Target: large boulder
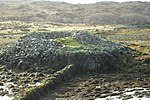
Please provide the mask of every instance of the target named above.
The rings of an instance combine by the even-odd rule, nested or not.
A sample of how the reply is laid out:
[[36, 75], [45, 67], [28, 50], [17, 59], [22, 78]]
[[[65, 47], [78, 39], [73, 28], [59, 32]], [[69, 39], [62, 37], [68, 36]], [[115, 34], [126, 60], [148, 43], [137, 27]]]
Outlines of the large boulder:
[[57, 70], [59, 70], [70, 64], [73, 64], [77, 66], [79, 70], [83, 72], [92, 71], [100, 72], [105, 71], [111, 71], [121, 69], [129, 64], [131, 59], [130, 53], [130, 49], [121, 45], [122, 44], [112, 42], [95, 36], [91, 34], [86, 31], [62, 31], [58, 32], [54, 31], [55, 32], [41, 33], [35, 33], [29, 34], [20, 38], [14, 45], [9, 45], [0, 49], [0, 62], [7, 64], [7, 68], [17, 68], [22, 70], [26, 70], [33, 69], [33, 71], [36, 71], [37, 67], [43, 68], [47, 68], [48, 67]]

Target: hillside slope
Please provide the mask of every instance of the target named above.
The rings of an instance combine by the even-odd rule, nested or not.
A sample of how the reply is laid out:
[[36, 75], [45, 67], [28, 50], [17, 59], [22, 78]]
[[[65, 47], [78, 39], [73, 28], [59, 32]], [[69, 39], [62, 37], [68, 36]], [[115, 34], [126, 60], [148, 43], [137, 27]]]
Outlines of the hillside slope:
[[126, 2], [122, 3], [112, 2], [102, 2], [90, 4], [71, 4], [63, 2], [45, 1], [24, 2], [2, 2], [3, 0], [0, 3], [0, 20], [19, 20], [24, 21], [39, 22], [46, 22], [65, 23], [79, 23], [98, 24], [149, 24], [150, 22], [150, 2], [138, 2], [140, 1], [134, 2]]

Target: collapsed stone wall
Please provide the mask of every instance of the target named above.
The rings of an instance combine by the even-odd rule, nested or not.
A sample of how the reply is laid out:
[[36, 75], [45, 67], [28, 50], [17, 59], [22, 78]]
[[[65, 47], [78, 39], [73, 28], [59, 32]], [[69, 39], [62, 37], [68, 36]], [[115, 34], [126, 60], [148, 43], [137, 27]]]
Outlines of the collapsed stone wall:
[[[1, 63], [5, 63], [7, 66], [7, 68], [12, 68], [10, 69], [17, 68], [22, 70], [26, 70], [33, 69], [32, 71], [36, 71], [36, 67], [40, 66], [39, 65], [51, 67], [55, 68], [56, 70], [57, 71], [63, 68], [69, 64], [73, 64], [79, 67], [80, 69], [81, 70], [86, 72], [87, 70], [92, 71], [96, 71], [100, 72], [105, 71], [108, 69], [118, 69], [127, 62], [123, 62], [122, 58], [120, 57], [124, 57], [123, 59], [124, 59], [128, 56], [124, 56], [130, 54], [130, 49], [121, 45], [121, 44], [116, 43], [100, 38], [88, 33], [87, 31], [65, 31], [57, 32], [53, 31], [55, 32], [43, 33], [33, 33], [25, 36], [18, 40], [14, 45], [10, 45], [1, 49], [0, 52], [0, 61]], [[57, 42], [56, 40], [61, 38], [65, 38], [66, 37], [70, 37], [74, 39], [81, 45], [72, 47], [62, 43]], [[88, 45], [92, 45], [93, 46], [88, 46]]]

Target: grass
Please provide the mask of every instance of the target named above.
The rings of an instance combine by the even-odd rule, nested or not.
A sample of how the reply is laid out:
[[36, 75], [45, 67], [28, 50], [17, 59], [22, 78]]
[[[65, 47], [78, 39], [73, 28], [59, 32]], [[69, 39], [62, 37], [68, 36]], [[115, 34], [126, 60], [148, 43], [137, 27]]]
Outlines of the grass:
[[72, 47], [80, 47], [82, 45], [74, 38], [70, 37], [67, 37], [63, 38], [57, 38], [55, 41], [61, 44], [62, 44]]
[[133, 33], [131, 34], [137, 33], [135, 34], [140, 33], [138, 34], [146, 33], [150, 33], [150, 29], [148, 28], [141, 29], [139, 28], [134, 28], [130, 29], [124, 29], [111, 31], [112, 33], [121, 34], [130, 34]]
[[0, 21], [0, 34], [12, 34], [25, 33], [40, 32], [57, 31], [72, 30], [87, 30], [91, 32], [92, 31], [97, 29], [98, 30], [112, 30], [116, 27], [121, 27], [121, 25], [98, 25], [94, 26], [82, 24], [58, 24], [48, 23], [44, 23], [28, 22], [28, 23], [20, 21]]
[[96, 49], [100, 49], [100, 47], [92, 44], [87, 44], [87, 45], [79, 43], [75, 38], [70, 37], [66, 37], [64, 38], [58, 38], [53, 41], [56, 41], [58, 43], [63, 44], [70, 47], [75, 49], [76, 50], [80, 50], [82, 52], [86, 52], [92, 50], [96, 48]]
[[148, 28], [146, 28], [142, 29], [138, 28], [136, 29], [123, 29], [116, 31], [118, 30], [112, 31], [109, 32], [112, 33], [105, 36], [105, 38], [106, 36], [108, 40], [109, 39], [115, 42], [119, 42], [124, 44], [130, 48], [131, 48], [139, 52], [140, 52], [142, 53], [138, 54], [138, 56], [134, 58], [141, 60], [140, 61], [145, 59], [146, 58], [150, 58], [150, 29]]
[[12, 36], [0, 36], [0, 46], [5, 46], [6, 45], [15, 43], [22, 35], [14, 35]]

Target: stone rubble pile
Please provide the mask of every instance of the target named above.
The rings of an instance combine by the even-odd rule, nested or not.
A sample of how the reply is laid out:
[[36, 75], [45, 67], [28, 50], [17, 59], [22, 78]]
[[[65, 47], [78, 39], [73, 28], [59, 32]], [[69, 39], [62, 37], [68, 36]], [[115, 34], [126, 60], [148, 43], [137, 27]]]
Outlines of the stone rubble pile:
[[[101, 67], [100, 70], [107, 68], [104, 63], [115, 61], [113, 63], [118, 62], [117, 58], [119, 58], [115, 55], [122, 55], [126, 54], [130, 52], [130, 49], [121, 45], [121, 44], [116, 43], [100, 38], [88, 33], [87, 31], [63, 31], [57, 32], [53, 31], [55, 32], [43, 33], [35, 33], [29, 34], [20, 38], [15, 44], [11, 45], [9, 45], [0, 49], [0, 63], [2, 63], [6, 64], [8, 68], [18, 68], [22, 70], [27, 70], [31, 68], [35, 68], [39, 66], [40, 65], [52, 67], [57, 69], [61, 69], [67, 65], [73, 63], [73, 64], [85, 67], [89, 67], [89, 69], [94, 69], [94, 71], [97, 67]], [[66, 37], [70, 37], [74, 39], [82, 45], [83, 46], [72, 47], [56, 41], [56, 40], [60, 38], [64, 38]], [[91, 47], [86, 48], [87, 45], [94, 45]], [[112, 61], [109, 60], [112, 59]]]

